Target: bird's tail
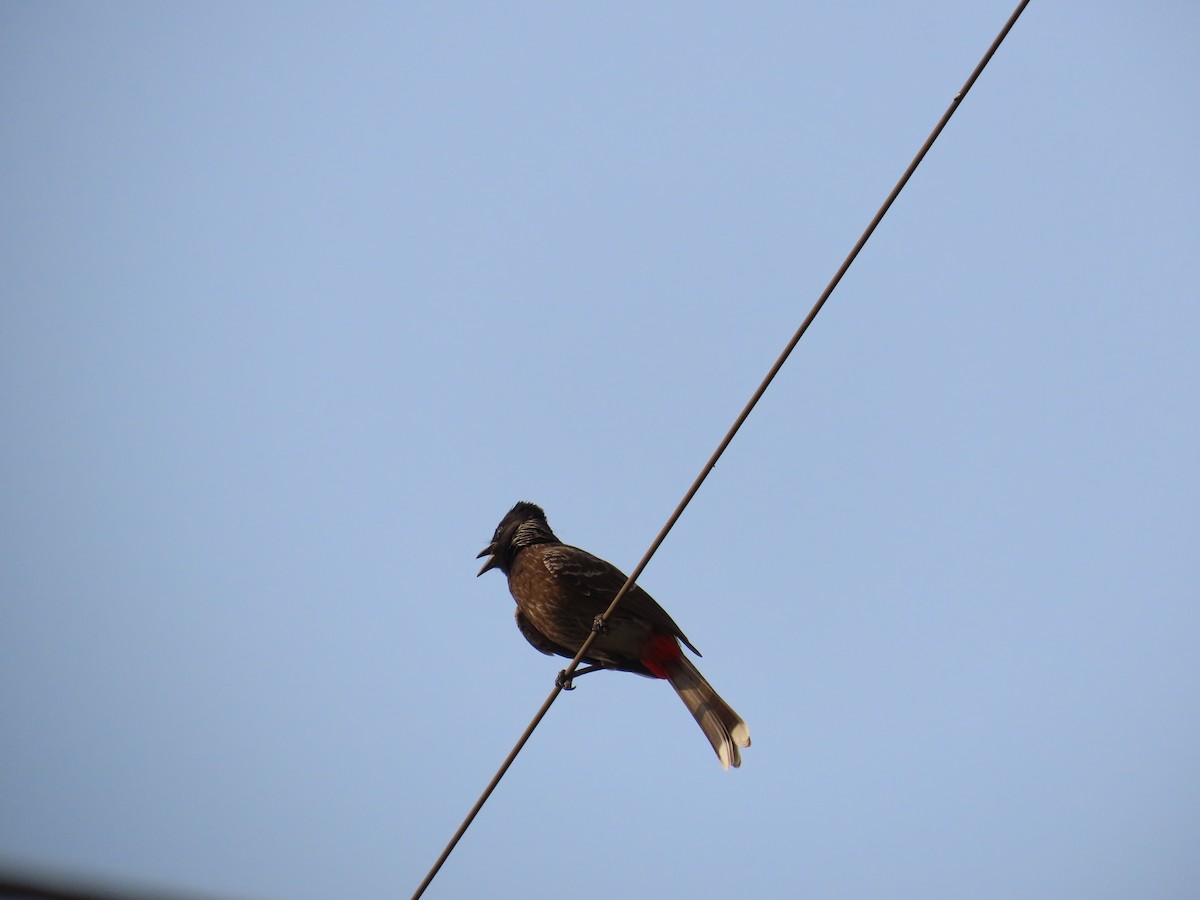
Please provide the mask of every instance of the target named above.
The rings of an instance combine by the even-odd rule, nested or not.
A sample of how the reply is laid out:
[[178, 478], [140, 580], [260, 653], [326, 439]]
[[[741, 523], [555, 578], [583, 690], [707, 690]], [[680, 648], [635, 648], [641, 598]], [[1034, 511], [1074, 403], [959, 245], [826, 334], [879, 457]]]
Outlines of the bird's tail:
[[697, 722], [715, 750], [724, 769], [741, 766], [739, 747], [749, 747], [751, 742], [749, 730], [742, 718], [724, 701], [687, 657], [680, 655], [666, 671], [667, 678]]

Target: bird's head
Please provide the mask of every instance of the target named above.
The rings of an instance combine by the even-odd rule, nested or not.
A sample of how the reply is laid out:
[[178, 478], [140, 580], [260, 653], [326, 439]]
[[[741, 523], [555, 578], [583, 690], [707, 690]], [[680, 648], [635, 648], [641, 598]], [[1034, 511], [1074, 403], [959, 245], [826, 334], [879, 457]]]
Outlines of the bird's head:
[[477, 574], [481, 575], [492, 568], [497, 568], [507, 575], [518, 552], [523, 548], [539, 544], [559, 542], [548, 525], [544, 511], [534, 503], [522, 501], [516, 504], [504, 517], [496, 528], [491, 543], [478, 554], [477, 558], [489, 557]]

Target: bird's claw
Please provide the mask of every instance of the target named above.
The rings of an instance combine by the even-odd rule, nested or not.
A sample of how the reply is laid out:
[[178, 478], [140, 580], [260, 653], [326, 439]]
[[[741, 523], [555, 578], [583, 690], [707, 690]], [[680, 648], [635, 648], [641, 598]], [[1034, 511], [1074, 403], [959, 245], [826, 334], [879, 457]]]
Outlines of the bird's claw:
[[599, 634], [606, 635], [609, 633], [609, 628], [604, 618], [603, 614], [599, 614], [594, 619], [592, 625], [592, 631]]
[[575, 669], [571, 676], [567, 678], [567, 670], [561, 670], [556, 677], [556, 686], [563, 690], [575, 690], [574, 680], [577, 678], [595, 671], [599, 671], [609, 667], [602, 663], [598, 663], [579, 667]]

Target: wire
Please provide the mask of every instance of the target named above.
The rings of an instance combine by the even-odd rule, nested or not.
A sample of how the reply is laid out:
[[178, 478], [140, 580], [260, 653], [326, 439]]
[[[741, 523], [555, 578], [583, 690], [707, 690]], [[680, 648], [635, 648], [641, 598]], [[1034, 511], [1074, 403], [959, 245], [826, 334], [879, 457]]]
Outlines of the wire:
[[[1001, 30], [946, 110], [831, 279], [791, 339], [770, 369], [643, 556], [631, 572], [603, 615], [601, 623], [607, 622], [683, 513], [824, 305], [889, 210], [1017, 21], [1031, 0], [1021, 0]], [[596, 638], [597, 630], [593, 630], [563, 673], [549, 695], [413, 895], [411, 900], [417, 900], [427, 888], [563, 689]]]

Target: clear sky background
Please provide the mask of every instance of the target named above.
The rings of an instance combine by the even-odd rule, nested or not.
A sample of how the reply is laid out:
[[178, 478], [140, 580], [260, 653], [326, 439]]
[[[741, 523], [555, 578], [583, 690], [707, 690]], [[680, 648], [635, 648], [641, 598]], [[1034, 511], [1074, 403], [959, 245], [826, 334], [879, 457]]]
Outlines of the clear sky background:
[[[550, 689], [561, 662], [536, 654], [517, 633], [502, 576], [475, 578], [477, 554], [516, 499], [539, 501], [561, 537], [631, 569], [1005, 19], [1011, 3], [292, 4], [3, 3], [0, 17], [0, 866], [243, 898], [408, 897]], [[1200, 306], [1197, 302], [1200, 5], [1035, 1], [642, 579], [705, 654], [700, 668], [749, 723], [755, 744], [727, 774], [667, 686], [628, 675], [593, 675], [560, 699], [432, 887], [428, 897], [1186, 898], [1200, 895]]]

